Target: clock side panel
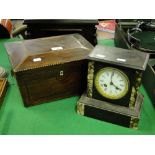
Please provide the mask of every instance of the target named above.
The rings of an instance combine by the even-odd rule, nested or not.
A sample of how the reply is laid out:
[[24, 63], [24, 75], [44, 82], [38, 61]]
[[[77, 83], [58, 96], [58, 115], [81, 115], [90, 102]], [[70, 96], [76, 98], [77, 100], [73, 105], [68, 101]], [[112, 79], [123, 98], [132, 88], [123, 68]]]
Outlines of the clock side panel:
[[87, 81], [87, 96], [91, 98], [92, 98], [93, 91], [93, 87], [94, 75], [94, 61], [89, 61], [88, 64], [88, 68]]
[[[94, 62], [94, 66], [93, 70], [94, 70], [93, 74], [93, 78], [92, 93], [92, 98], [98, 99], [101, 100], [112, 103], [116, 105], [126, 106], [127, 107], [132, 106], [134, 107], [136, 96], [138, 90], [140, 85], [141, 84], [136, 82], [138, 81], [136, 79], [140, 73], [136, 70], [127, 68], [128, 67], [124, 67], [110, 64], [98, 62]], [[95, 80], [96, 74], [102, 69], [106, 67], [110, 67], [118, 69], [124, 73], [125, 73], [129, 80], [129, 87], [128, 91], [126, 95], [119, 99], [109, 99], [101, 95], [96, 88], [95, 84]]]

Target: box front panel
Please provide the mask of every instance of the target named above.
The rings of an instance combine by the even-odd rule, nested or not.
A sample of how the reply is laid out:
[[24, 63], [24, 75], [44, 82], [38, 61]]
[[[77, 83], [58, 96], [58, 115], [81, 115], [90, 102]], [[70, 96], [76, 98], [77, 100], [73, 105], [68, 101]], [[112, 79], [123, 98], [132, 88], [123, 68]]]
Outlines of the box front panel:
[[[81, 61], [77, 62], [67, 63], [65, 64], [47, 67], [41, 69], [31, 70], [32, 71], [31, 75], [29, 71], [19, 76], [17, 76], [17, 80], [20, 88], [23, 99], [26, 106], [33, 105], [58, 99], [60, 99], [71, 96], [81, 94], [86, 88], [87, 65], [86, 61]], [[23, 75], [26, 74], [25, 76]]]

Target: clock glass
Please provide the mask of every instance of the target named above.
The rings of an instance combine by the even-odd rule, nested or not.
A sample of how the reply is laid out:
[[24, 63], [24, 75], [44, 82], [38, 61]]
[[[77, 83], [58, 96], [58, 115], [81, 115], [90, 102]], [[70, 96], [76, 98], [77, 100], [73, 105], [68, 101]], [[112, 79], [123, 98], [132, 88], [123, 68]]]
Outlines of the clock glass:
[[125, 96], [127, 93], [129, 89], [129, 80], [126, 74], [120, 70], [112, 67], [105, 67], [98, 71], [95, 77], [95, 86], [98, 92], [104, 97], [110, 99], [119, 99]]

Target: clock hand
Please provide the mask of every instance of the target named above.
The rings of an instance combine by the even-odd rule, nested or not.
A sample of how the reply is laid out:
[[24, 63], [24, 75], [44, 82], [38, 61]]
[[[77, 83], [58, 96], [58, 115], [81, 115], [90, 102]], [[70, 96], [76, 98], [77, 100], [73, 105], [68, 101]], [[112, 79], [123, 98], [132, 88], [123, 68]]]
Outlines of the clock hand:
[[111, 77], [110, 85], [113, 85], [112, 79], [114, 75], [114, 72], [112, 72]]
[[112, 79], [114, 75], [114, 72], [112, 72], [111, 77], [110, 85], [112, 85], [116, 88], [114, 89], [121, 90], [122, 90], [122, 89], [118, 87], [113, 83]]
[[112, 72], [111, 77], [111, 82], [112, 80], [113, 75], [114, 77], [114, 72]]
[[122, 90], [122, 89], [118, 87], [113, 83], [112, 79], [114, 75], [114, 70], [111, 75], [111, 78], [110, 85], [112, 85], [118, 90]]
[[122, 89], [118, 87], [113, 83], [113, 86], [118, 90], [122, 90]]

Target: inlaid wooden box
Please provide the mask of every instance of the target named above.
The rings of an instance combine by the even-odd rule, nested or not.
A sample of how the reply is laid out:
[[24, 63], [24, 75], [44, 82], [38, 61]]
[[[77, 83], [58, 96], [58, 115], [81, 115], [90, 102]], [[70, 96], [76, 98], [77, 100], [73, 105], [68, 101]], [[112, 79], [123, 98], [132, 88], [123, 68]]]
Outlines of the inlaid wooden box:
[[86, 89], [87, 73], [87, 62], [85, 59], [93, 48], [93, 47], [85, 38], [78, 34], [71, 34], [69, 35], [65, 35], [53, 37], [44, 38], [28, 40], [11, 43], [7, 43], [6, 46], [7, 51], [12, 65], [13, 71], [16, 77], [18, 84], [23, 100], [25, 106], [35, 105], [46, 102], [65, 98], [80, 94]]

